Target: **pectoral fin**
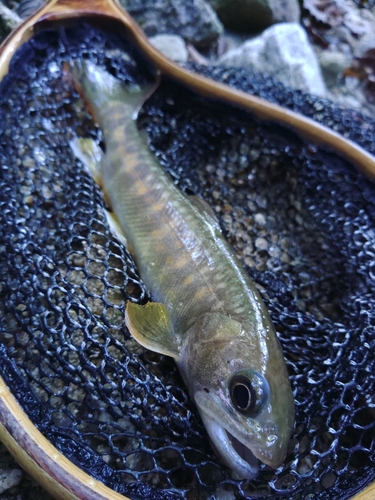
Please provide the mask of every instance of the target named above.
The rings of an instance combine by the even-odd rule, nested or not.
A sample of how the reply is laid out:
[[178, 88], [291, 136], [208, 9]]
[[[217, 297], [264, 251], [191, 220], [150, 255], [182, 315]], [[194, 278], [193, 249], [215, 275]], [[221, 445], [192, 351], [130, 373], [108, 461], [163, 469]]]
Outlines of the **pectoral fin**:
[[179, 354], [176, 338], [170, 316], [169, 312], [164, 304], [155, 302], [149, 302], [143, 306], [133, 303], [129, 301], [126, 308], [125, 321], [128, 328], [133, 337], [143, 346], [153, 351], [177, 358]]

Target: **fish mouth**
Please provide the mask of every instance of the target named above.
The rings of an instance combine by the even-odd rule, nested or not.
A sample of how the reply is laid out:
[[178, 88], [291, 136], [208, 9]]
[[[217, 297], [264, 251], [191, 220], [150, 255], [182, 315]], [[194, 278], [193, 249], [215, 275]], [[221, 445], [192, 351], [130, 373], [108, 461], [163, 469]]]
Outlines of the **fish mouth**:
[[253, 479], [257, 476], [259, 468], [259, 461], [275, 469], [280, 466], [286, 456], [286, 443], [285, 436], [289, 437], [289, 432], [280, 433], [276, 426], [269, 426], [274, 423], [267, 418], [247, 425], [233, 417], [218, 396], [201, 391], [198, 391], [193, 395], [205, 427], [209, 435], [213, 448], [220, 460], [237, 474], [242, 479]]
[[234, 471], [241, 479], [253, 479], [257, 476], [259, 468], [259, 464], [258, 460], [249, 448], [235, 437], [213, 418], [202, 411], [201, 416], [206, 429], [208, 433], [213, 447], [216, 453], [224, 464]]

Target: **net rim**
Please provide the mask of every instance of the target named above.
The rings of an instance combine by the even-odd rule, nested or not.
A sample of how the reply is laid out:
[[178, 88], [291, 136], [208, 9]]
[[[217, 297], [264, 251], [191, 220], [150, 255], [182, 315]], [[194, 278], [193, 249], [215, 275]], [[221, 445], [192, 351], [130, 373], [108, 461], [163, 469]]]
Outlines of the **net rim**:
[[130, 500], [129, 498], [119, 494], [95, 479], [76, 466], [53, 446], [36, 427], [21, 407], [16, 398], [10, 391], [2, 377], [0, 375], [0, 437], [2, 442], [25, 470], [53, 496], [60, 499], [73, 500]]
[[[53, 494], [57, 493], [55, 479], [60, 478], [56, 481], [63, 489], [58, 494], [58, 498], [102, 499], [128, 499], [120, 495], [85, 473], [66, 458], [38, 431], [9, 390], [4, 381], [0, 377], [0, 436], [8, 448], [18, 449], [17, 459], [21, 464], [27, 470]], [[62, 468], [61, 474], [53, 468], [44, 468], [42, 456], [25, 453], [24, 464], [20, 457], [24, 449], [17, 438], [23, 431], [42, 454], [47, 454], [47, 458], [54, 464], [55, 468]], [[353, 500], [369, 500], [375, 497], [375, 482], [368, 486], [360, 493], [353, 497]], [[88, 491], [79, 492], [79, 497], [75, 493], [79, 487], [90, 487]], [[104, 487], [104, 496], [96, 496], [101, 492]], [[12, 421], [13, 427], [9, 426]]]

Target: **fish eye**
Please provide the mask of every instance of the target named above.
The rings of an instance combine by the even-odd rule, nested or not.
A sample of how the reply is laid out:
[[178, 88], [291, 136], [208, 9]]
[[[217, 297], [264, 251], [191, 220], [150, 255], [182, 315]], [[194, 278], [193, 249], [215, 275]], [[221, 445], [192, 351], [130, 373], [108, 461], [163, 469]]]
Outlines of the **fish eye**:
[[260, 413], [267, 400], [269, 392], [269, 387], [265, 378], [258, 373], [252, 370], [240, 370], [232, 376], [229, 382], [229, 392], [232, 403], [235, 408], [246, 416], [254, 417]]

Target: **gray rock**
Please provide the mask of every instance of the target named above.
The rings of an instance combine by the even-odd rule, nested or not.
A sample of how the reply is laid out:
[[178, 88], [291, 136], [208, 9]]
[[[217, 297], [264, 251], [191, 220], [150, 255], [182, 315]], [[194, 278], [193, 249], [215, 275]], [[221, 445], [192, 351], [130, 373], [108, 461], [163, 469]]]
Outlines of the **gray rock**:
[[[359, 58], [363, 56], [366, 52], [372, 49], [375, 49], [375, 24], [374, 27], [373, 31], [367, 33], [359, 39], [356, 42], [354, 46], [354, 56]], [[375, 21], [375, 16], [374, 19]]]
[[14, 487], [19, 485], [22, 477], [22, 471], [18, 469], [0, 469], [0, 494]]
[[17, 10], [17, 14], [23, 19], [25, 19], [32, 15], [34, 13], [43, 5], [46, 3], [45, 0], [20, 0]]
[[[194, 46], [205, 48], [218, 38], [223, 31], [223, 27], [212, 7], [204, 0], [120, 0], [121, 4], [129, 13], [141, 27], [149, 37], [161, 34], [175, 34], [179, 35]], [[18, 7], [17, 12], [23, 19], [29, 16], [47, 1], [45, 0], [21, 0]]]
[[149, 41], [159, 50], [166, 56], [175, 61], [183, 62], [187, 62], [188, 58], [188, 51], [185, 44], [184, 39], [177, 35], [171, 35], [163, 34], [162, 35], [158, 35], [149, 38]]
[[22, 19], [14, 12], [3, 4], [3, 2], [0, 2], [0, 37], [2, 40], [6, 36], [15, 28], [22, 22]]
[[315, 0], [304, 0], [304, 8], [308, 10], [311, 16], [328, 27], [325, 31], [325, 38], [330, 41], [330, 49], [333, 45], [336, 50], [345, 50], [345, 45], [348, 45], [349, 51], [356, 54], [362, 50], [361, 47], [365, 49], [370, 45], [374, 45], [375, 41], [375, 14], [369, 9], [358, 7], [358, 2], [354, 0], [335, 0], [332, 4], [333, 9], [326, 5], [321, 5]]
[[283, 23], [268, 28], [262, 35], [246, 42], [241, 46], [226, 53], [216, 63], [229, 67], [243, 67], [272, 76], [292, 88], [303, 90], [316, 95], [325, 96], [327, 91], [316, 55], [310, 45], [305, 32], [299, 24], [293, 23]]
[[197, 47], [204, 48], [209, 46], [223, 31], [223, 27], [212, 7], [203, 0], [120, 0], [121, 3], [145, 32], [147, 36], [154, 36], [160, 34], [176, 34], [182, 37], [186, 41]]
[[343, 74], [345, 69], [349, 67], [351, 63], [351, 58], [349, 55], [342, 52], [329, 50], [322, 50], [318, 56], [321, 68], [326, 85], [330, 88], [335, 87], [343, 78]]
[[260, 31], [278, 22], [299, 22], [300, 18], [300, 9], [298, 0], [207, 0], [217, 13], [219, 17], [227, 28], [240, 31], [255, 32]]
[[375, 38], [375, 19], [373, 14], [369, 10], [358, 8], [357, 2], [350, 0], [335, 0], [338, 9], [340, 9], [340, 14], [342, 17], [342, 23], [349, 28], [351, 32], [356, 38], [361, 38], [371, 32]]

